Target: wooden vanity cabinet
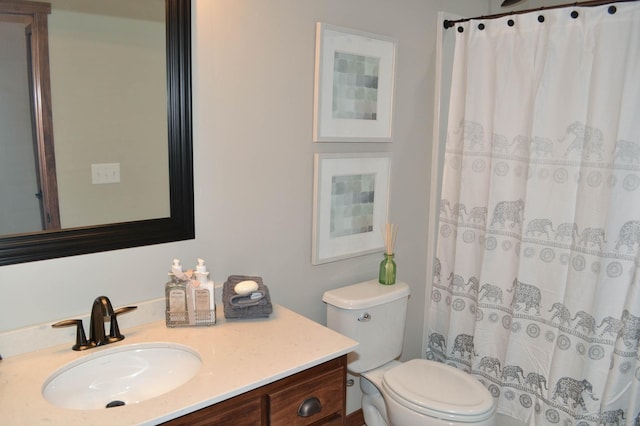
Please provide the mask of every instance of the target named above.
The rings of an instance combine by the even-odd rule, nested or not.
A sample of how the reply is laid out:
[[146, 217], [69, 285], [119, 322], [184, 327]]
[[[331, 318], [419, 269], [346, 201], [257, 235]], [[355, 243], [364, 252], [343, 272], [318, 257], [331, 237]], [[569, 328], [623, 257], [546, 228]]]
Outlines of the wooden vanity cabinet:
[[339, 425], [346, 426], [346, 355], [335, 359], [237, 396], [164, 423], [164, 425], [179, 426], [227, 425], [238, 426], [258, 426]]

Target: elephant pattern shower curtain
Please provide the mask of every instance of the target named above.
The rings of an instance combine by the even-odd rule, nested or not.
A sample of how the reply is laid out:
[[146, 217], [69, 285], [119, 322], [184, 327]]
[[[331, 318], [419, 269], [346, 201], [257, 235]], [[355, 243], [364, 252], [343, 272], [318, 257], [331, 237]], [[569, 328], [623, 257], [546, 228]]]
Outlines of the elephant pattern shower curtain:
[[497, 400], [498, 411], [533, 425], [640, 425], [640, 70], [640, 1], [593, 7], [571, 7], [455, 24], [456, 36], [435, 263], [431, 289], [431, 306], [426, 322], [424, 356], [462, 368], [481, 380]]

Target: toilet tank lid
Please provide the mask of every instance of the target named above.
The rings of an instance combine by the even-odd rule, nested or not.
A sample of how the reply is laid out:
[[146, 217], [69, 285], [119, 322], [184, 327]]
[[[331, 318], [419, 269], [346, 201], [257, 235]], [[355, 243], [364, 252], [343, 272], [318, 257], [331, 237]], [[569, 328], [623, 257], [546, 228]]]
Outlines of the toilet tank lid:
[[392, 285], [380, 285], [376, 279], [364, 282], [339, 288], [325, 292], [322, 300], [328, 304], [343, 309], [352, 310], [363, 309], [391, 302], [404, 297], [408, 297], [410, 293], [409, 286], [403, 282], [398, 282]]

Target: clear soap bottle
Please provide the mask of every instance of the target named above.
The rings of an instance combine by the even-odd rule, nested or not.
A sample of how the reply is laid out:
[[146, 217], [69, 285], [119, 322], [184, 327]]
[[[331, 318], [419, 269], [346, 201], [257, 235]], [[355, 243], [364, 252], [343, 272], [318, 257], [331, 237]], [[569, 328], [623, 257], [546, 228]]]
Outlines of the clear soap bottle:
[[186, 275], [182, 272], [182, 267], [178, 259], [174, 259], [168, 281], [165, 286], [166, 304], [166, 320], [167, 326], [185, 325], [189, 324], [189, 317], [187, 299], [187, 285], [188, 281]]

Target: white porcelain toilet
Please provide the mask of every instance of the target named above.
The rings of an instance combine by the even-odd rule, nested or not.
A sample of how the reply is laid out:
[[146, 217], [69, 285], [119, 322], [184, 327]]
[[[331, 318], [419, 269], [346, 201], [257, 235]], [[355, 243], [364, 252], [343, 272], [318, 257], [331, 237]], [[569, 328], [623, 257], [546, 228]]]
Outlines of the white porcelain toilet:
[[348, 369], [351, 373], [360, 374], [360, 385], [363, 392], [362, 409], [367, 426], [471, 425], [482, 426], [495, 426], [495, 402], [488, 390], [475, 378], [461, 370], [438, 362], [421, 359], [414, 359], [403, 363], [395, 360], [400, 355], [403, 342], [407, 305], [410, 291], [406, 283], [399, 282], [394, 285], [382, 285], [373, 280], [325, 292], [323, 298], [327, 305], [327, 326], [359, 342], [359, 346], [348, 357]]

